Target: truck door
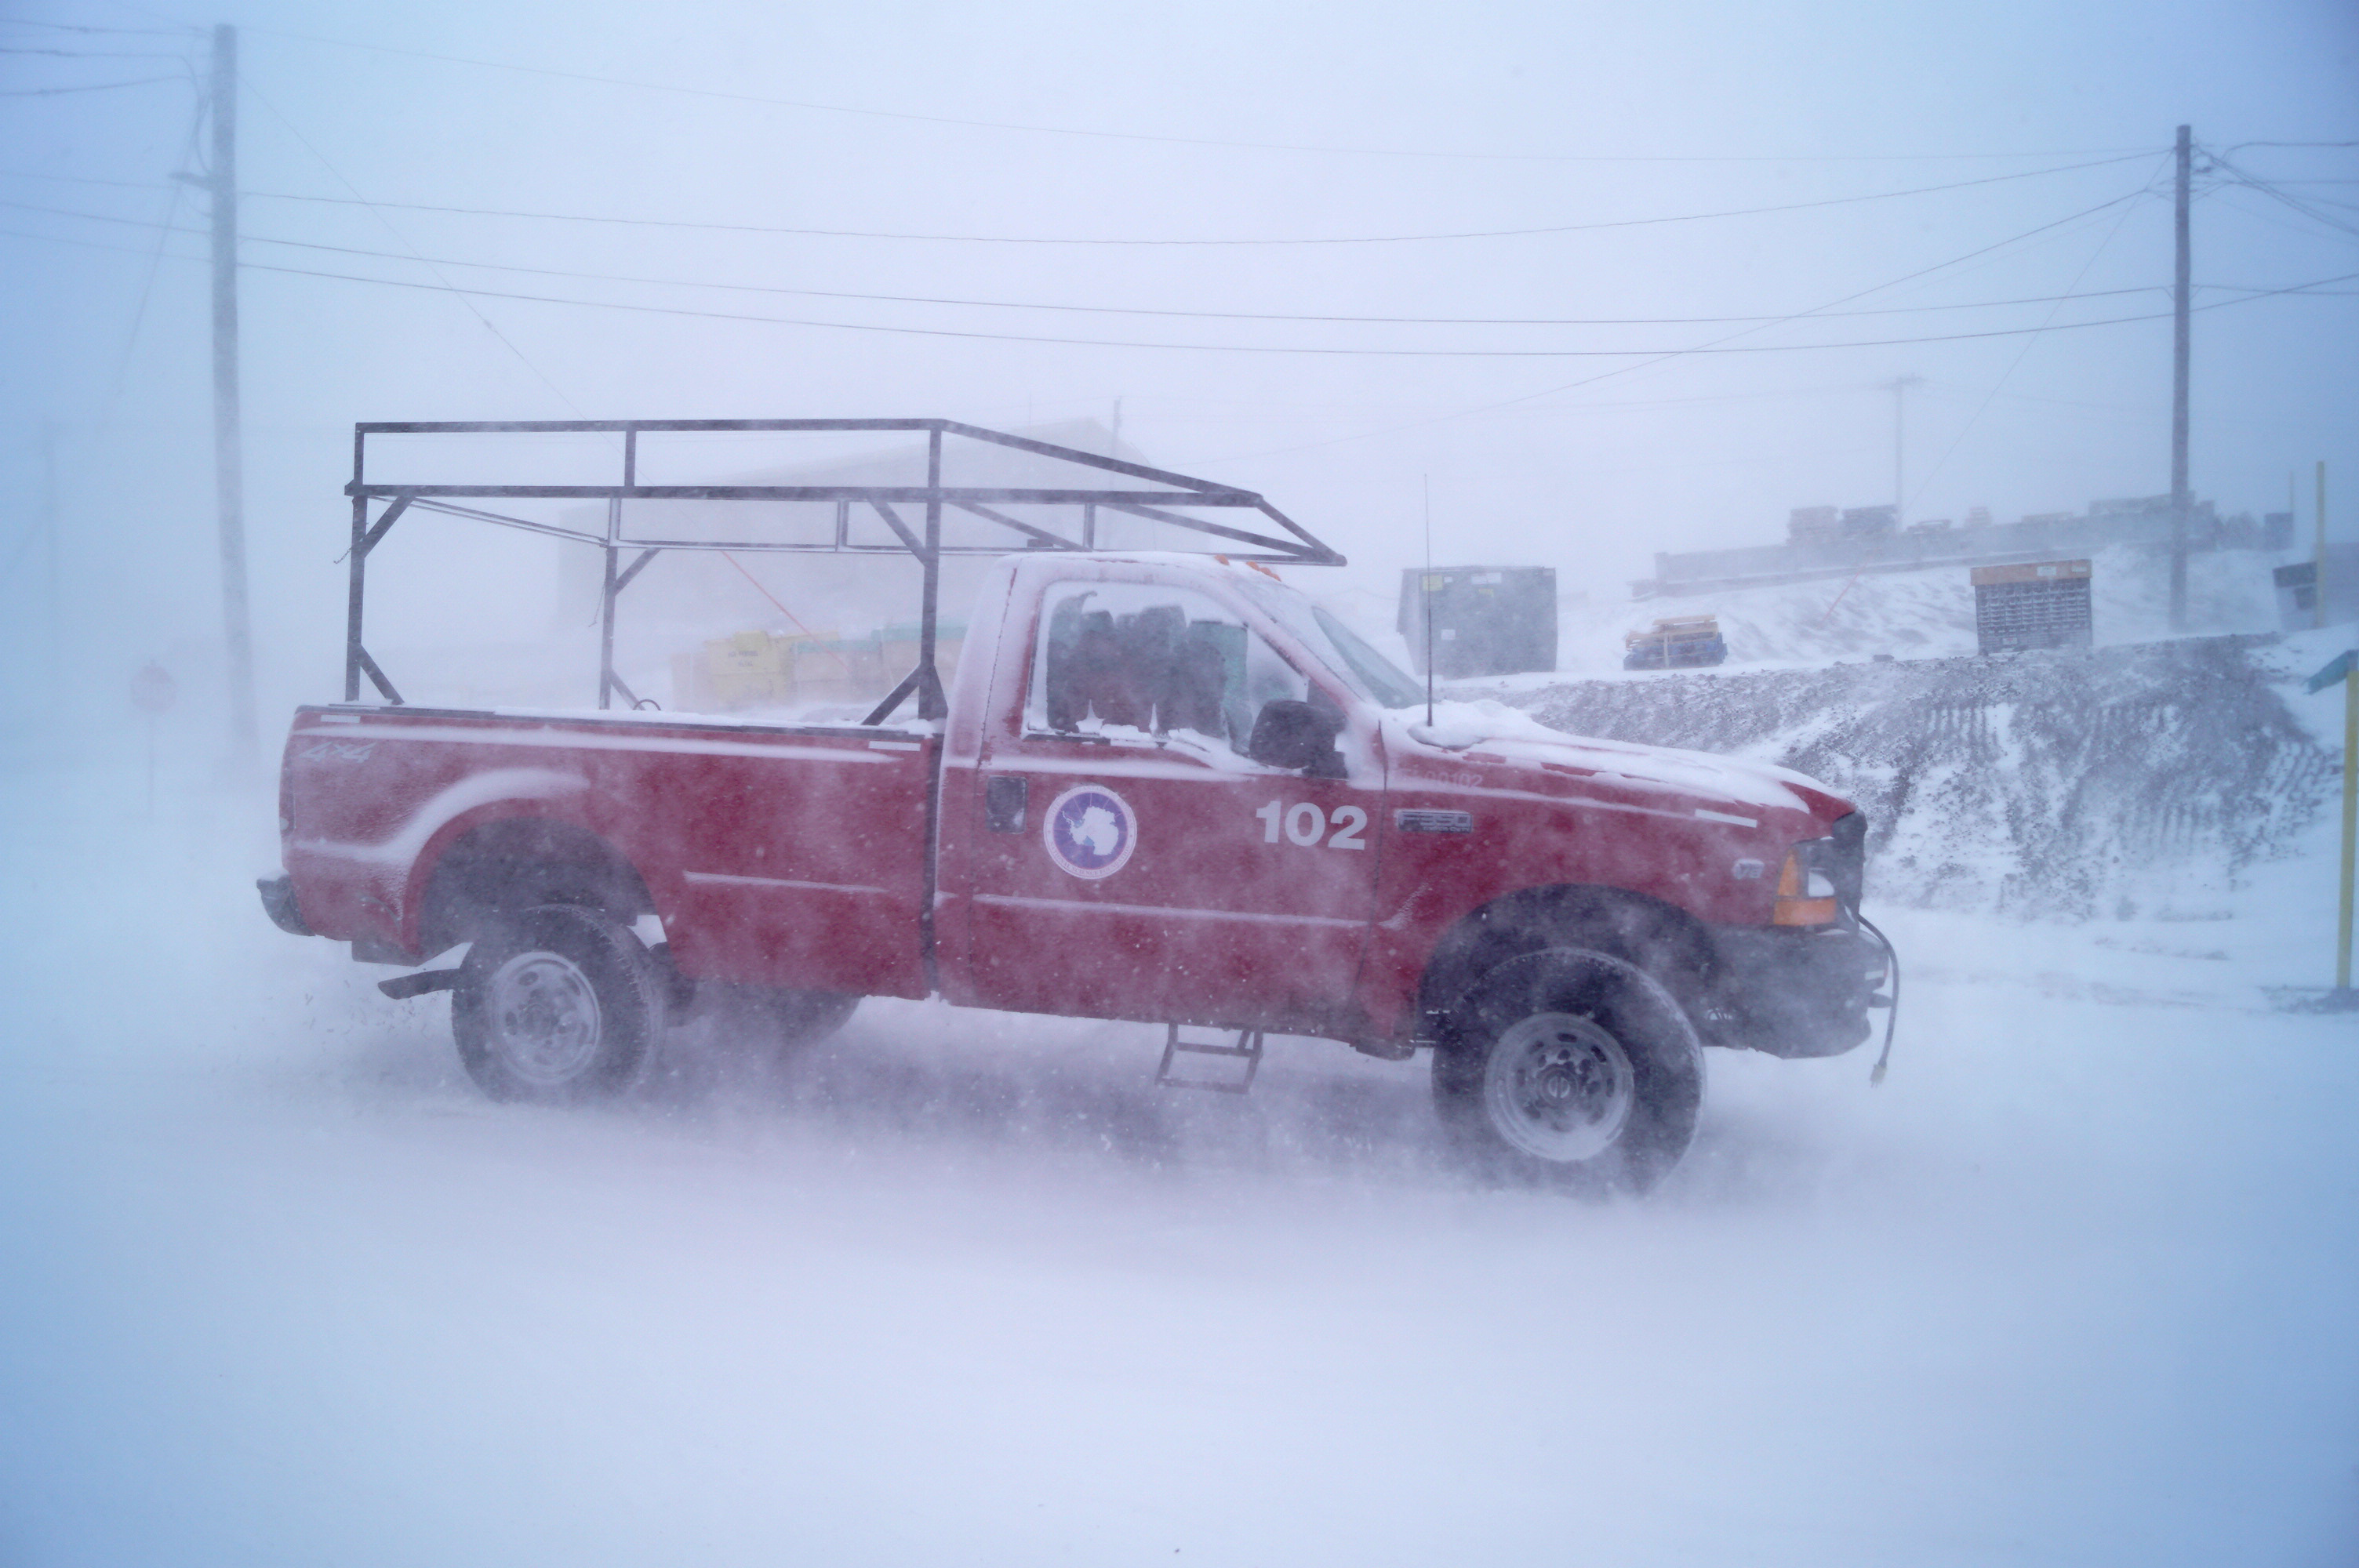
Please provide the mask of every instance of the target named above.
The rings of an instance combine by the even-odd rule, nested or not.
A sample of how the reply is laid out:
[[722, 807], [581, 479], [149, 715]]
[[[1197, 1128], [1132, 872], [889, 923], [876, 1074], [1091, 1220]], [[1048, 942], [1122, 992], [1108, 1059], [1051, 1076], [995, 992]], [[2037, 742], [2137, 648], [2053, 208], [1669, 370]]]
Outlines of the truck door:
[[1285, 697], [1351, 714], [1355, 705], [1306, 660], [1284, 654], [1253, 615], [1190, 585], [1107, 579], [1103, 566], [1089, 578], [1049, 581], [1040, 594], [1022, 697], [995, 692], [974, 790], [956, 792], [980, 817], [953, 835], [964, 847], [971, 981], [979, 1005], [1056, 1013], [1349, 1033], [1373, 900], [1383, 776], [1375, 728], [1364, 711], [1345, 723], [1333, 778], [1262, 765], [1243, 754], [1264, 702]]

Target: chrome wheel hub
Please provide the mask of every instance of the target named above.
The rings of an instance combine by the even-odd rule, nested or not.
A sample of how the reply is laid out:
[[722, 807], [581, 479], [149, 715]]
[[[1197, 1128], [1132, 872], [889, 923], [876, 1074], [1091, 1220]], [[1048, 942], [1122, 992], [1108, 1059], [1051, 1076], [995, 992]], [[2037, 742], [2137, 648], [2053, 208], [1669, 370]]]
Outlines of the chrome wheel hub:
[[486, 991], [493, 1047], [505, 1065], [519, 1077], [541, 1087], [558, 1087], [578, 1077], [595, 1059], [602, 1038], [602, 1016], [595, 992], [582, 971], [571, 960], [550, 951], [531, 951], [509, 958], [491, 976]]
[[1624, 1132], [1636, 1099], [1635, 1076], [1626, 1054], [1614, 1037], [1588, 1018], [1565, 1013], [1540, 1013], [1521, 1020], [1504, 1033], [1491, 1054], [1485, 1076], [1484, 1097], [1492, 1125], [1507, 1142], [1525, 1153], [1550, 1162], [1573, 1162], [1591, 1159], [1611, 1148]]

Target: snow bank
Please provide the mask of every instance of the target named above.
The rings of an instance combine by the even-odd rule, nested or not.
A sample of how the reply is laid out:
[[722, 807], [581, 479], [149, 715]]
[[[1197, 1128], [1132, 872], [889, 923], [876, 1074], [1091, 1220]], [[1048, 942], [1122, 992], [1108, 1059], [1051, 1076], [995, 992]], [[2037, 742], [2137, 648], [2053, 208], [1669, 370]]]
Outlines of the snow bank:
[[2319, 813], [2336, 778], [2335, 759], [2288, 707], [2296, 688], [2271, 637], [2212, 637], [2069, 653], [1917, 660], [1800, 670], [1694, 673], [1549, 686], [1507, 698], [1563, 731], [1745, 755], [1802, 771], [1858, 803], [1870, 821], [1870, 898], [1876, 903], [2063, 918], [2214, 913], [2254, 866], [2287, 852]]

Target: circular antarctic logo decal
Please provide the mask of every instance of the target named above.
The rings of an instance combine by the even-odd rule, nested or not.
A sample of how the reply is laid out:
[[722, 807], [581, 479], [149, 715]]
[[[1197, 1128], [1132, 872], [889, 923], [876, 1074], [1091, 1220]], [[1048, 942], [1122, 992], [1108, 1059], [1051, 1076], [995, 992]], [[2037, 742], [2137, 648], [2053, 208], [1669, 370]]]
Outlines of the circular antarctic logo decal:
[[1110, 789], [1097, 784], [1082, 784], [1060, 794], [1044, 816], [1043, 838], [1050, 859], [1063, 871], [1082, 880], [1099, 880], [1115, 873], [1128, 861], [1137, 839], [1136, 817], [1129, 805]]

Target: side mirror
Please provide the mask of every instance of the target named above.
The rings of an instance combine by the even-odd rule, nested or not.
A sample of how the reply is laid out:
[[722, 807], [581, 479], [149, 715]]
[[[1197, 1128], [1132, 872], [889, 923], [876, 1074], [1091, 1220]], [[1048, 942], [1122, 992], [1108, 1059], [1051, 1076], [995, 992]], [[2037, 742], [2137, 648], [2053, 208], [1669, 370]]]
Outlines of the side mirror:
[[1344, 777], [1343, 760], [1333, 742], [1343, 728], [1343, 717], [1331, 707], [1294, 699], [1276, 698], [1265, 703], [1257, 717], [1245, 752], [1251, 759], [1269, 766], [1299, 771], [1315, 777]]

